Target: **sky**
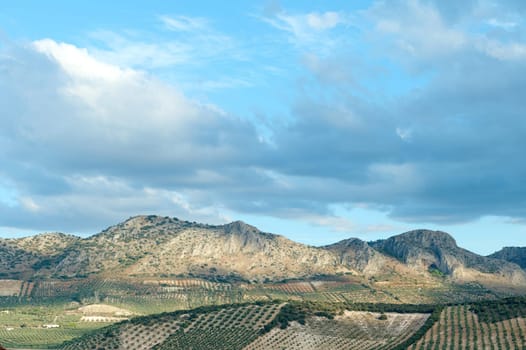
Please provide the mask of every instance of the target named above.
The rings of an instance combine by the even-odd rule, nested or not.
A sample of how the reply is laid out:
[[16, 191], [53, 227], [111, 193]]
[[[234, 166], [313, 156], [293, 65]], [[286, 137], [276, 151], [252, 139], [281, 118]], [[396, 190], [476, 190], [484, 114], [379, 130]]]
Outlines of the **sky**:
[[450, 232], [461, 246], [486, 255], [505, 246], [526, 246], [526, 29], [526, 2], [521, 0], [259, 1], [50, 1], [5, 0], [0, 11], [0, 237], [13, 237], [51, 231], [90, 235], [137, 214], [157, 214], [216, 224], [242, 219], [264, 231], [278, 233], [307, 244], [320, 245], [351, 237], [374, 240], [422, 227]]

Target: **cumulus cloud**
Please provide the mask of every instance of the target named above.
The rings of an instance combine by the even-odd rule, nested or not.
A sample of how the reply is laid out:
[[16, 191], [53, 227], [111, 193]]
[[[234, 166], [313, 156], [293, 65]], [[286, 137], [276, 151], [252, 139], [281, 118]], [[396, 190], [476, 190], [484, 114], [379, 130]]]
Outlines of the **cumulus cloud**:
[[[146, 197], [152, 195], [145, 188], [164, 188], [205, 186], [236, 181], [224, 176], [229, 168], [250, 165], [252, 153], [264, 153], [257, 134], [251, 124], [228, 114], [217, 107], [201, 104], [186, 97], [174, 88], [144, 73], [118, 67], [96, 60], [84, 49], [47, 39], [38, 41], [27, 47], [14, 46], [0, 63], [3, 77], [0, 87], [0, 104], [5, 112], [0, 120], [0, 143], [2, 147], [0, 154], [2, 183], [9, 183], [20, 206], [4, 205], [1, 211], [2, 221], [11, 226], [26, 213], [30, 219], [40, 213], [52, 223], [66, 208], [81, 211], [91, 203], [99, 202], [93, 193], [105, 198], [105, 202], [118, 202], [121, 185], [127, 188], [128, 196], [135, 189]], [[174, 207], [187, 212], [189, 208], [180, 201], [171, 201]], [[89, 184], [93, 190], [91, 194], [80, 190]], [[109, 186], [102, 178], [118, 178]], [[102, 193], [106, 191], [117, 198], [109, 199]], [[27, 219], [27, 225], [35, 225], [34, 221]], [[140, 208], [148, 208], [146, 200]]]
[[[297, 119], [275, 137], [277, 148], [283, 151], [281, 171], [291, 176], [309, 176], [327, 181], [330, 177], [340, 193], [331, 195], [334, 202], [369, 203], [389, 212], [391, 216], [403, 221], [447, 223], [469, 221], [485, 215], [524, 217], [524, 189], [519, 179], [526, 170], [522, 162], [508, 162], [508, 159], [519, 159], [521, 150], [526, 148], [522, 136], [525, 125], [521, 113], [521, 95], [526, 83], [524, 79], [526, 66], [521, 58], [524, 43], [516, 33], [494, 33], [472, 28], [483, 28], [485, 22], [496, 14], [486, 11], [485, 4], [475, 2], [463, 9], [468, 13], [452, 13], [455, 9], [441, 6], [432, 1], [379, 2], [364, 12], [369, 25], [361, 24], [364, 32], [370, 28], [376, 28], [375, 34], [367, 32], [362, 39], [366, 43], [372, 38], [385, 59], [396, 65], [405, 82], [426, 77], [423, 81], [393, 100], [383, 98], [363, 99], [361, 92], [355, 88], [361, 81], [346, 85], [332, 77], [334, 72], [345, 72], [355, 57], [349, 52], [347, 61], [341, 58], [341, 51], [323, 59], [331, 64], [331, 70], [320, 70], [320, 61], [311, 61], [307, 66], [325, 84], [343, 88], [331, 90], [332, 97], [326, 101], [324, 95], [302, 95], [293, 112]], [[355, 80], [361, 76], [340, 74], [339, 79]], [[346, 121], [350, 115], [354, 123], [335, 123], [334, 120]], [[373, 61], [378, 57], [369, 52], [367, 58]], [[305, 162], [307, 154], [316, 162]], [[314, 193], [316, 181], [308, 186]]]

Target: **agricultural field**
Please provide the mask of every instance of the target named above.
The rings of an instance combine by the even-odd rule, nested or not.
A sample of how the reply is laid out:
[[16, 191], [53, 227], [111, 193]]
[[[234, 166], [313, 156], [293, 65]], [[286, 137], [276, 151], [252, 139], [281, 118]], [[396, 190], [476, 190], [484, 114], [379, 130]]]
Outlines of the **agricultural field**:
[[[3, 345], [14, 348], [21, 347], [53, 348], [67, 350], [100, 349], [154, 349], [158, 350], [179, 349], [227, 349], [231, 350], [316, 349], [407, 349], [411, 350], [444, 349], [526, 349], [526, 298], [517, 297], [498, 300], [446, 306], [372, 303], [293, 301], [254, 302], [242, 304], [209, 306], [138, 317], [131, 310], [103, 304], [85, 306], [71, 305], [62, 317], [51, 320], [68, 326], [46, 329], [34, 321], [37, 315], [47, 322], [51, 322], [42, 307], [26, 306], [25, 317], [17, 316], [26, 326], [9, 330], [0, 328], [0, 338]], [[131, 318], [114, 324], [97, 322], [79, 322], [79, 317], [128, 317]], [[12, 314], [2, 312], [0, 316], [6, 321]], [[53, 305], [56, 310], [63, 306]]]
[[[266, 302], [219, 307], [215, 306], [138, 318], [110, 326], [92, 334], [83, 336], [64, 345], [61, 349], [65, 350], [102, 349], [154, 349], [158, 350], [181, 349], [253, 350], [262, 349], [389, 349], [405, 342], [427, 323], [430, 313], [423, 312], [409, 312], [416, 307], [404, 307], [402, 313], [394, 312], [354, 311], [348, 310], [345, 304], [302, 302], [283, 303], [275, 302]], [[369, 306], [375, 310], [385, 306]]]
[[[53, 346], [91, 331], [129, 318], [183, 310], [190, 310], [205, 306], [214, 306], [261, 302], [267, 303], [275, 300], [281, 302], [309, 302], [345, 305], [350, 310], [358, 311], [355, 306], [366, 304], [433, 304], [437, 302], [450, 302], [461, 303], [482, 300], [493, 300], [500, 297], [477, 285], [440, 287], [432, 285], [408, 285], [371, 280], [362, 282], [354, 276], [337, 276], [307, 281], [284, 281], [277, 283], [262, 283], [254, 284], [237, 281], [230, 282], [189, 278], [164, 277], [144, 279], [132, 278], [124, 280], [102, 279], [83, 279], [30, 281], [0, 280], [0, 290], [4, 296], [0, 296], [0, 342], [4, 342], [11, 347], [29, 347], [34, 340], [37, 344]], [[187, 341], [192, 333], [183, 332], [173, 335], [172, 342]], [[293, 324], [291, 329], [311, 326]], [[95, 312], [97, 304], [106, 309]], [[57, 325], [57, 328], [45, 328], [47, 325]], [[121, 310], [112, 313], [106, 310]], [[218, 337], [214, 342], [222, 341]], [[380, 311], [366, 309], [372, 312]]]

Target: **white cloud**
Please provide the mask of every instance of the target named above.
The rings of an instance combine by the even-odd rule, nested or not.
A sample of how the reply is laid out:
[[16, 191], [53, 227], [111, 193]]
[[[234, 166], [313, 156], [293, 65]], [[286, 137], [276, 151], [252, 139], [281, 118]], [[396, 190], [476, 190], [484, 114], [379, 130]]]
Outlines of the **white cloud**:
[[[264, 119], [270, 141], [256, 133], [253, 124], [228, 114], [219, 107], [190, 99], [177, 88], [159, 80], [140, 69], [162, 74], [166, 68], [180, 85], [179, 72], [193, 77], [193, 65], [206, 67], [207, 72], [220, 71], [219, 76], [199, 77], [203, 90], [250, 85], [250, 80], [234, 77], [221, 69], [242, 58], [236, 39], [213, 30], [205, 20], [182, 17], [160, 17], [166, 29], [153, 39], [150, 32], [97, 33], [102, 46], [84, 48], [47, 39], [0, 53], [0, 165], [0, 185], [6, 183], [12, 194], [0, 201], [0, 221], [9, 226], [44, 228], [63, 219], [73, 227], [93, 221], [112, 223], [136, 213], [152, 212], [216, 223], [224, 210], [294, 218], [340, 231], [382, 231], [383, 227], [356, 225], [330, 209], [330, 205], [365, 203], [404, 220], [467, 220], [489, 213], [523, 217], [522, 162], [506, 162], [523, 146], [521, 110], [525, 51], [517, 26], [489, 19], [506, 17], [467, 14], [457, 21], [441, 13], [428, 1], [384, 2], [354, 16], [341, 12], [309, 12], [298, 15], [276, 10], [263, 20], [278, 28], [299, 48], [308, 72], [297, 66], [296, 55], [280, 42], [259, 58], [272, 62], [274, 99], [260, 100], [264, 112], [283, 110], [288, 120]], [[382, 86], [392, 85], [396, 89], [412, 80], [414, 71], [430, 75], [412, 91], [405, 89], [393, 101], [382, 95]], [[372, 81], [370, 100], [357, 88]], [[351, 19], [364, 27], [348, 29]], [[290, 98], [299, 98], [291, 108]]]
[[329, 11], [324, 13], [310, 13], [306, 15], [305, 20], [307, 25], [311, 28], [318, 30], [325, 30], [334, 28], [336, 26], [345, 22], [341, 14], [337, 12], [333, 12]]
[[[399, 52], [402, 59], [411, 61], [411, 57], [415, 61], [433, 64], [446, 62], [456, 56], [476, 52], [501, 60], [523, 60], [526, 56], [526, 45], [514, 32], [519, 30], [521, 21], [517, 14], [511, 15], [484, 1], [470, 9], [471, 13], [464, 13], [464, 20], [457, 22], [449, 22], [443, 18], [443, 13], [431, 2], [425, 2], [418, 0], [406, 0], [393, 6], [390, 2], [380, 2], [367, 11], [369, 17], [373, 22], [379, 35], [379, 41], [393, 44]], [[495, 28], [504, 30], [496, 33]], [[493, 17], [497, 14], [503, 17]], [[487, 26], [491, 27], [488, 32]]]
[[510, 60], [522, 60], [526, 59], [526, 44], [518, 42], [503, 43], [495, 40], [487, 39], [483, 38], [478, 45], [479, 50], [483, 51], [488, 55], [503, 61]]
[[[146, 137], [156, 135], [157, 140], [178, 137], [180, 142], [192, 136], [187, 133], [190, 125], [195, 126], [230, 118], [223, 113], [218, 113], [217, 107], [199, 104], [187, 98], [174, 88], [146, 75], [130, 69], [122, 69], [117, 66], [101, 62], [90, 55], [87, 50], [63, 43], [57, 43], [48, 39], [34, 42], [38, 52], [43, 52], [61, 67], [68, 78], [62, 85], [57, 87], [59, 101], [53, 102], [63, 104], [63, 108], [74, 108], [68, 112], [63, 111], [63, 115], [42, 115], [41, 118], [70, 127], [73, 135], [87, 135], [81, 139], [96, 135], [99, 141], [128, 146], [135, 144], [139, 136]], [[73, 119], [82, 130], [76, 131], [69, 121]], [[169, 150], [174, 155], [180, 153], [176, 150]], [[156, 146], [163, 147], [159, 142], [153, 142]], [[47, 135], [46, 130], [42, 130], [42, 136]], [[70, 138], [66, 133], [61, 137]]]
[[159, 17], [161, 21], [169, 30], [178, 31], [191, 31], [207, 29], [208, 27], [208, 22], [206, 19], [198, 17], [178, 16], [168, 16], [164, 15]]
[[348, 19], [343, 14], [338, 12], [329, 11], [322, 13], [314, 12], [303, 14], [289, 14], [285, 12], [279, 12], [271, 17], [264, 17], [263, 20], [276, 28], [290, 33], [298, 43], [304, 43], [323, 40], [319, 36], [332, 29], [340, 25], [349, 23]]
[[66, 72], [73, 77], [94, 80], [104, 80], [113, 82], [133, 76], [137, 74], [129, 69], [122, 69], [116, 66], [105, 63], [97, 60], [90, 55], [86, 49], [79, 48], [66, 43], [58, 43], [50, 39], [44, 39], [33, 42], [33, 44], [37, 51], [43, 53], [57, 61]]
[[[150, 70], [151, 69], [193, 67], [205, 65], [211, 61], [237, 61], [245, 59], [245, 54], [240, 44], [232, 37], [210, 27], [204, 19], [188, 19], [188, 21], [180, 23], [180, 30], [165, 31], [154, 40], [151, 39], [151, 33], [145, 32], [115, 32], [104, 30], [95, 31], [90, 34], [91, 38], [97, 41], [98, 45], [90, 47], [90, 54], [100, 60], [121, 66]], [[161, 21], [165, 22], [171, 18], [162, 16]]]
[[92, 218], [115, 221], [146, 210], [162, 213], [178, 212], [181, 216], [215, 223], [219, 219], [214, 209], [204, 205], [195, 205], [191, 195], [183, 193], [197, 187], [213, 187], [226, 183], [232, 183], [233, 179], [225, 175], [229, 168], [239, 166], [254, 150], [257, 154], [262, 146], [251, 124], [226, 113], [218, 107], [189, 99], [175, 88], [145, 73], [104, 62], [92, 56], [89, 50], [44, 38], [27, 47], [17, 47], [4, 58], [0, 58], [0, 66], [9, 74], [4, 74], [0, 83], [0, 104], [5, 112], [0, 119], [0, 141], [3, 147], [0, 156], [2, 184], [9, 184], [9, 192], [14, 194], [8, 203], [0, 202], [0, 220], [13, 227], [23, 221], [41, 224], [40, 228], [52, 228], [55, 221], [66, 212], [73, 226], [76, 220], [89, 224]]
[[408, 0], [401, 6], [396, 6], [392, 7], [389, 2], [385, 3], [381, 2], [368, 11], [369, 16], [375, 23], [377, 31], [383, 36], [392, 36], [397, 47], [403, 52], [417, 58], [433, 58], [458, 52], [462, 47], [466, 45], [467, 39], [464, 32], [447, 24], [442, 18], [440, 13], [436, 8], [429, 4], [425, 4], [417, 0]]

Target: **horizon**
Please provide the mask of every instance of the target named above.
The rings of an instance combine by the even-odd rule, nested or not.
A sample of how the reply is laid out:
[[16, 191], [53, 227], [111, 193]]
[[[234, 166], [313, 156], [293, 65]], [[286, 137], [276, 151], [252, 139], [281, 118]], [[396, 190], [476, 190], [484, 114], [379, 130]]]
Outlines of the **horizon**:
[[526, 6], [521, 2], [410, 0], [345, 2], [284, 1], [230, 2], [197, 1], [187, 4], [160, 1], [71, 2], [59, 0], [44, 3], [22, 0], [5, 2], [0, 19], [0, 237], [10, 238], [53, 230], [83, 236], [95, 234], [135, 213], [143, 212], [212, 224], [241, 220], [264, 231], [279, 234], [298, 242], [317, 246], [355, 237], [369, 242], [421, 227], [450, 233], [460, 246], [485, 256], [506, 246], [526, 246], [526, 162], [520, 160], [526, 147], [523, 92], [526, 87]]

